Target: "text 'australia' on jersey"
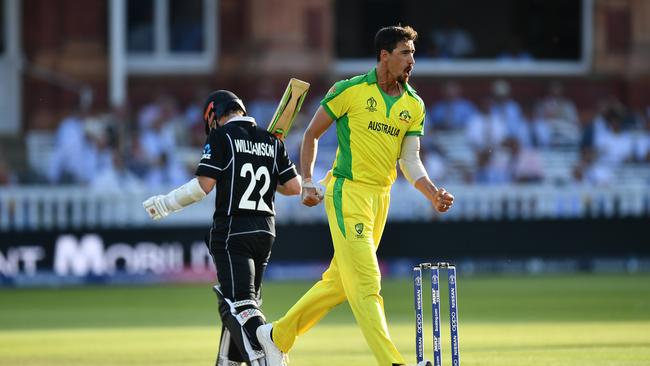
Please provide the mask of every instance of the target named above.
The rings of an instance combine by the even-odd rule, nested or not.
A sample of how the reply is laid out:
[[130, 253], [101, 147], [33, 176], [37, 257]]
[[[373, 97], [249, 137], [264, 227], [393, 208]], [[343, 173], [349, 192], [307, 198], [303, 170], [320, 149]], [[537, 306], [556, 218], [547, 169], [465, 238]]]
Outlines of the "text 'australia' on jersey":
[[368, 184], [386, 187], [392, 185], [396, 178], [396, 164], [401, 152], [402, 143], [405, 136], [422, 136], [424, 131], [425, 108], [422, 100], [408, 84], [402, 84], [405, 91], [398, 97], [388, 96], [377, 83], [376, 69], [372, 69], [369, 73], [335, 83], [320, 104], [336, 123], [338, 146], [336, 159], [333, 164], [332, 172], [334, 176]]
[[265, 130], [258, 127], [252, 117], [237, 117], [221, 127], [211, 131], [205, 144], [201, 160], [196, 171], [196, 175], [211, 177], [217, 180], [216, 187], [217, 191], [215, 216], [248, 215], [261, 215], [265, 216], [274, 215], [274, 198], [277, 185], [282, 184], [297, 176], [295, 166], [289, 159], [283, 142]]

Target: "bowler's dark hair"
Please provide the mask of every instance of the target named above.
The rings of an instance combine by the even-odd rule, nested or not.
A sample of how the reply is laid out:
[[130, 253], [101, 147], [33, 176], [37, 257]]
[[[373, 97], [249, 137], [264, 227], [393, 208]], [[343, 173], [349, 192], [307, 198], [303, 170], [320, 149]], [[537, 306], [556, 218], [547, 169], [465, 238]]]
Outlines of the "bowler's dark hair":
[[415, 42], [418, 36], [417, 32], [411, 26], [404, 26], [398, 25], [396, 26], [390, 26], [382, 28], [376, 33], [374, 43], [377, 61], [381, 60], [380, 59], [381, 50], [386, 50], [391, 53], [396, 47], [398, 42], [407, 41], [413, 41]]

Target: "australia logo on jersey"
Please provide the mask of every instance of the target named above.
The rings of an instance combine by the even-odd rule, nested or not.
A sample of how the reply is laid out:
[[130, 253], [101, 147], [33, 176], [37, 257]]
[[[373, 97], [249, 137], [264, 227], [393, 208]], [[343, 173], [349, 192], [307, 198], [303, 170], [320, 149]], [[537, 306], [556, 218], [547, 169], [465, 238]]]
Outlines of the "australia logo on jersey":
[[375, 97], [371, 97], [367, 99], [366, 104], [367, 105], [366, 108], [369, 112], [373, 112], [377, 111], [377, 101], [373, 98]]
[[211, 148], [209, 144], [207, 144], [204, 146], [202, 158], [200, 159], [210, 159], [211, 157]]
[[399, 118], [401, 122], [409, 123], [411, 119], [411, 116], [408, 110], [404, 110], [399, 113]]
[[363, 238], [364, 236], [363, 237], [364, 224], [362, 223], [358, 223], [354, 225], [356, 226], [354, 227], [357, 234], [356, 237], [359, 238]]

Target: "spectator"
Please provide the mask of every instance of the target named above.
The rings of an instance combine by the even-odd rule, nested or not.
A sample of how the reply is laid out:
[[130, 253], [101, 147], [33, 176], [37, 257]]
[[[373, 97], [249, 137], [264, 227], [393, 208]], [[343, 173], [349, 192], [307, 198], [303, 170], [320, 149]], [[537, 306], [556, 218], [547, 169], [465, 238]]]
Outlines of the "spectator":
[[160, 96], [154, 104], [144, 107], [140, 114], [141, 118], [139, 124], [141, 128], [140, 137], [140, 146], [144, 153], [146, 158], [151, 165], [157, 165], [161, 156], [164, 154], [171, 157], [175, 156], [177, 141], [177, 134], [178, 130], [183, 128], [177, 128], [178, 125], [182, 126], [182, 120], [176, 106], [176, 102], [171, 98], [167, 96]]
[[477, 113], [476, 107], [468, 100], [462, 97], [462, 91], [460, 85], [452, 81], [445, 83], [442, 91], [444, 98], [433, 105], [430, 109], [428, 116], [431, 128], [444, 130], [453, 129], [460, 129], [464, 128], [471, 117]]
[[589, 185], [602, 186], [608, 186], [614, 184], [614, 175], [611, 167], [605, 164], [601, 164], [597, 162], [597, 151], [592, 147], [586, 146], [580, 149], [580, 158], [578, 163], [573, 170], [573, 176], [576, 182], [577, 182]]
[[522, 146], [529, 148], [536, 148], [538, 149], [545, 148], [551, 145], [551, 141], [552, 135], [551, 128], [545, 119], [536, 116], [534, 107], [530, 104], [523, 108], [523, 113], [522, 118], [523, 122], [521, 130], [521, 135], [516, 136]]
[[[146, 139], [152, 138], [152, 136], [147, 136], [151, 133], [156, 134], [155, 139], [164, 144], [166, 148], [174, 148], [178, 145], [187, 145], [189, 140], [183, 114], [180, 113], [177, 100], [171, 96], [166, 94], [161, 94], [155, 98], [153, 102], [142, 107], [138, 115], [138, 126], [141, 132], [141, 136]], [[157, 155], [159, 152], [160, 145], [156, 143], [150, 146], [144, 144], [147, 150], [151, 147], [154, 151], [147, 151]], [[169, 152], [172, 150], [165, 150]]]
[[504, 80], [496, 80], [492, 86], [492, 92], [493, 100], [491, 108], [491, 113], [504, 121], [506, 126], [506, 136], [517, 136], [523, 127], [523, 118], [520, 106], [515, 100], [511, 98], [511, 89], [509, 84]]
[[547, 95], [540, 101], [536, 114], [536, 118], [544, 121], [550, 126], [551, 132], [551, 137], [553, 144], [574, 144], [578, 142], [580, 133], [579, 128], [579, 122], [577, 110], [573, 102], [564, 96], [564, 89], [562, 84], [558, 82], [552, 82], [549, 86]]
[[167, 153], [163, 152], [158, 158], [154, 160], [153, 165], [149, 166], [145, 178], [146, 185], [150, 187], [164, 187], [179, 186], [190, 179], [190, 175], [187, 169], [175, 159], [169, 157]]
[[511, 175], [508, 166], [508, 156], [500, 150], [483, 150], [476, 153], [476, 168], [473, 177], [473, 182], [478, 184], [489, 185], [497, 185], [506, 184], [511, 182]]
[[609, 166], [615, 168], [626, 162], [631, 161], [633, 157], [634, 141], [629, 131], [623, 131], [623, 115], [621, 110], [617, 109], [611, 109], [605, 112], [604, 118], [607, 124], [606, 129], [596, 141], [597, 158], [598, 162]]
[[56, 145], [49, 167], [48, 178], [51, 183], [88, 184], [99, 170], [103, 168], [110, 160], [107, 134], [105, 124], [94, 118], [89, 118], [85, 115], [75, 114], [64, 119], [60, 125], [55, 139]]
[[635, 142], [635, 146], [634, 151], [636, 160], [640, 162], [650, 162], [650, 113], [649, 118], [645, 119], [644, 123], [644, 127], [638, 134], [637, 138]]
[[96, 118], [87, 118], [84, 124], [86, 137], [89, 143], [85, 152], [84, 158], [85, 162], [86, 176], [84, 183], [90, 183], [99, 172], [112, 165], [112, 154], [113, 148], [109, 143], [109, 130], [104, 122]]
[[512, 181], [519, 183], [540, 183], [544, 178], [544, 174], [542, 161], [538, 151], [534, 147], [526, 146], [522, 146], [518, 139], [514, 138], [508, 138], [504, 144], [509, 153], [510, 162], [509, 164]]
[[617, 118], [624, 119], [626, 114], [624, 105], [614, 96], [608, 96], [599, 102], [597, 107], [598, 113], [592, 121], [592, 123], [587, 125], [583, 132], [581, 141], [581, 145], [585, 144], [589, 146], [601, 146], [603, 138], [606, 138], [610, 131], [610, 124], [609, 120], [612, 118]]
[[120, 153], [113, 151], [111, 155], [112, 159], [112, 162], [103, 168], [94, 178], [91, 183], [91, 188], [104, 192], [112, 192], [116, 191], [123, 192], [129, 192], [138, 190], [142, 188], [142, 184], [135, 174], [128, 170]]
[[87, 142], [84, 132], [83, 115], [76, 113], [70, 115], [62, 120], [59, 125], [55, 137], [55, 145], [54, 149], [47, 173], [48, 179], [50, 183], [69, 183], [80, 182], [84, 180], [84, 170], [82, 165], [78, 163], [77, 158], [83, 155]]
[[467, 139], [471, 147], [477, 152], [496, 149], [500, 146], [505, 139], [507, 135], [506, 125], [500, 114], [490, 113], [491, 102], [488, 98], [480, 102], [478, 112], [469, 121], [466, 128], [466, 133]]
[[126, 162], [127, 168], [137, 176], [141, 180], [145, 179], [149, 169], [149, 159], [141, 143], [142, 141], [139, 131], [137, 129], [132, 132], [132, 137], [127, 145], [128, 153], [126, 154], [129, 158]]
[[130, 137], [130, 131], [133, 126], [133, 121], [131, 115], [131, 110], [129, 105], [127, 103], [113, 107], [110, 112], [105, 115], [101, 118], [106, 128], [108, 136], [108, 145], [120, 153], [125, 154], [127, 150], [127, 146], [126, 145]]
[[582, 130], [580, 134], [579, 146], [582, 150], [582, 148], [593, 148], [596, 144], [596, 140], [602, 138], [601, 136], [606, 132], [606, 123], [602, 115], [603, 114], [597, 114], [595, 117], [589, 120], [582, 126]]

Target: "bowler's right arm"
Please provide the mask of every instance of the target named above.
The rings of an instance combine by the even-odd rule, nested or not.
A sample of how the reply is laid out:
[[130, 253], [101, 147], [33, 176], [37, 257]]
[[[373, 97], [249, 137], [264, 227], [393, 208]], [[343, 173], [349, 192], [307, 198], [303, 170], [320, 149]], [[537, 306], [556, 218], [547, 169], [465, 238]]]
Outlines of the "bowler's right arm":
[[314, 206], [321, 202], [323, 198], [318, 189], [312, 182], [312, 175], [318, 147], [318, 140], [331, 125], [333, 120], [323, 107], [319, 107], [307, 128], [304, 134], [301, 149], [300, 158], [303, 181], [302, 202], [308, 206]]

